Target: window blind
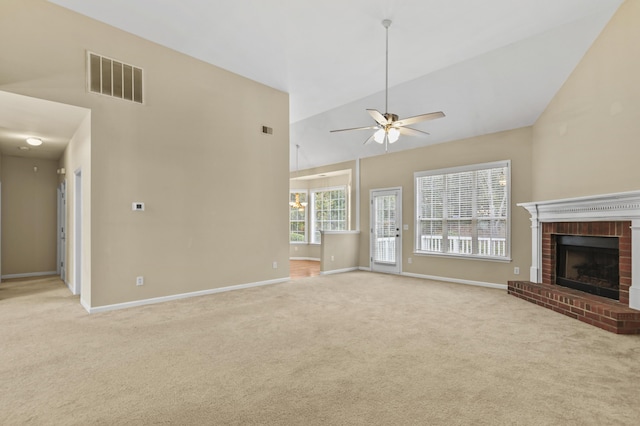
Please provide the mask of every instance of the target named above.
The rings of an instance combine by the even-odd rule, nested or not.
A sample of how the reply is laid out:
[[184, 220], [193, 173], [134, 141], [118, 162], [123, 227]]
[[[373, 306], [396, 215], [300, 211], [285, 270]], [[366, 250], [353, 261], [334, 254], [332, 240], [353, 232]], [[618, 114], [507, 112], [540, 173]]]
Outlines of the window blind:
[[509, 183], [510, 161], [505, 161], [450, 169], [415, 173], [416, 193], [416, 235], [415, 248], [417, 253], [430, 253], [505, 258], [509, 258]]

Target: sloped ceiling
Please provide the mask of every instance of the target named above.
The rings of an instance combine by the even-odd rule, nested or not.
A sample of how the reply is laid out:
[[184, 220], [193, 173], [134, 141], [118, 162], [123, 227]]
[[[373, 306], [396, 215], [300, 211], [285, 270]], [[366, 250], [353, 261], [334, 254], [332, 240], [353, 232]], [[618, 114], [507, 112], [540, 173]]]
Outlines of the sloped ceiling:
[[54, 3], [278, 89], [290, 93], [291, 151], [291, 170], [296, 167], [296, 145], [300, 145], [297, 165], [301, 169], [384, 153], [384, 148], [377, 144], [361, 145], [368, 136], [367, 131], [332, 134], [328, 130], [374, 124], [365, 111], [368, 107], [384, 111], [385, 32], [380, 22], [386, 18], [393, 20], [389, 33], [389, 111], [404, 117], [442, 110], [448, 117], [414, 126], [432, 134], [425, 138], [402, 137], [389, 151], [414, 148], [533, 124], [619, 6], [623, 0], [326, 0], [322, 1], [292, 0], [267, 1], [259, 0], [114, 0], [95, 2], [80, 0], [49, 0]]
[[[0, 152], [4, 155], [55, 160], [59, 159], [69, 142], [84, 119], [90, 111], [83, 108], [6, 92], [0, 90]], [[31, 147], [25, 142], [28, 137], [34, 137], [42, 139], [44, 143], [37, 147]]]

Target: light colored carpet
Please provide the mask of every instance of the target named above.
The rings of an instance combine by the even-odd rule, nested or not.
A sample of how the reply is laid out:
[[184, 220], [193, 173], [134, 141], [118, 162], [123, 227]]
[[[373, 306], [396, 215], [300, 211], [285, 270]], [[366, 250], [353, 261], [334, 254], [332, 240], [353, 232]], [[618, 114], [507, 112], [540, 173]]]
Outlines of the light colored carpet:
[[87, 314], [62, 283], [52, 278], [0, 283], [0, 425], [30, 424], [137, 425], [153, 424], [320, 425], [637, 425], [640, 420], [640, 336], [618, 336], [512, 297], [504, 291], [362, 272], [307, 278], [285, 283], [93, 315]]

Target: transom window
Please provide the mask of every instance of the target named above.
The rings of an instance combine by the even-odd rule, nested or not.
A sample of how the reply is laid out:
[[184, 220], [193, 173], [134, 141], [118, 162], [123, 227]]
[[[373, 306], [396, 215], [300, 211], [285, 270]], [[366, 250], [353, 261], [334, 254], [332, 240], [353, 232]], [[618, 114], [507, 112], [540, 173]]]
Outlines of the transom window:
[[339, 187], [318, 189], [311, 192], [311, 202], [312, 208], [311, 212], [312, 216], [311, 221], [311, 243], [321, 243], [320, 231], [336, 231], [347, 230], [347, 213], [346, 190], [345, 186]]
[[510, 161], [497, 162], [447, 169], [415, 173], [416, 203], [416, 219], [415, 252], [425, 254], [438, 254], [503, 259], [508, 259], [510, 255], [509, 229], [510, 225]]

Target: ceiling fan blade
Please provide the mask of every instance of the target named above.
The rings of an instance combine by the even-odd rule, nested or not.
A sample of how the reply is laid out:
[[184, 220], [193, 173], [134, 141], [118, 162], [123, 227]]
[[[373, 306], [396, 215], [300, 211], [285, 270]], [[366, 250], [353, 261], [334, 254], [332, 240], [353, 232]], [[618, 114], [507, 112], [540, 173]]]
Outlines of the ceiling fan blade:
[[411, 128], [405, 127], [397, 127], [401, 135], [412, 136], [424, 136], [431, 135], [427, 132]]
[[445, 117], [445, 114], [440, 111], [438, 112], [434, 112], [420, 115], [411, 117], [405, 119], [399, 120], [393, 123], [394, 127], [410, 125], [416, 123], [435, 119]]
[[330, 132], [339, 132], [357, 130], [364, 130], [377, 129], [380, 127], [376, 126], [365, 126], [367, 127], [348, 128], [344, 129], [330, 130]]
[[388, 124], [388, 120], [378, 111], [374, 109], [367, 109], [367, 111], [372, 117], [378, 123], [383, 126]]
[[367, 138], [363, 144], [364, 145], [365, 145], [373, 140], [374, 136], [374, 134], [373, 134]]

